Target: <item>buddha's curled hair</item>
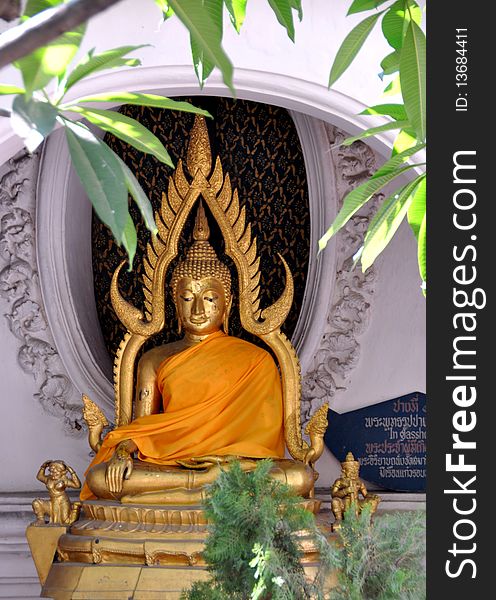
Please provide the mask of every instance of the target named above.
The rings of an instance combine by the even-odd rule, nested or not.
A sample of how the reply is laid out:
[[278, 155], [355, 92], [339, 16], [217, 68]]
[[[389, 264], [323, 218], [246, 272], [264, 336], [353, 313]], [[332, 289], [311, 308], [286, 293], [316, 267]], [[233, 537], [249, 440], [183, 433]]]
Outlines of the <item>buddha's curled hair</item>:
[[173, 272], [171, 284], [174, 298], [176, 297], [177, 285], [179, 280], [184, 277], [190, 277], [196, 279], [211, 277], [218, 279], [223, 285], [227, 301], [229, 301], [231, 294], [231, 276], [229, 268], [219, 260], [214, 249], [209, 242], [210, 231], [202, 202], [200, 202], [196, 216], [193, 234], [193, 242], [186, 254], [186, 258], [177, 265]]

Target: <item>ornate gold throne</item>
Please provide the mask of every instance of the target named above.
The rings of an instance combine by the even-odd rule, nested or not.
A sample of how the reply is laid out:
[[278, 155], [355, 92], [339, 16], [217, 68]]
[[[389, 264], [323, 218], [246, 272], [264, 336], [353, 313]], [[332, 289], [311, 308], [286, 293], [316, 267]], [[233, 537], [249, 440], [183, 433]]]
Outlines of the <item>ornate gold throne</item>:
[[[114, 368], [115, 408], [115, 426], [122, 426], [132, 421], [136, 365], [140, 350], [148, 339], [161, 332], [165, 325], [166, 275], [178, 252], [180, 237], [191, 212], [201, 197], [217, 223], [225, 243], [225, 253], [232, 261], [238, 274], [240, 322], [245, 330], [261, 339], [272, 351], [277, 360], [282, 383], [284, 410], [284, 434], [287, 450], [295, 464], [306, 465], [315, 481], [318, 475], [313, 467], [324, 449], [323, 437], [327, 426], [327, 405], [322, 406], [313, 416], [305, 430], [309, 442], [304, 439], [300, 416], [301, 378], [298, 358], [292, 344], [280, 330], [293, 302], [293, 279], [289, 268], [281, 255], [286, 277], [284, 292], [275, 303], [265, 308], [260, 308], [260, 257], [236, 189], [232, 189], [229, 175], [224, 173], [219, 157], [213, 164], [206, 125], [202, 117], [197, 116], [190, 137], [185, 168], [181, 160], [169, 180], [168, 191], [154, 217], [159, 231], [150, 237], [143, 263], [144, 310], [136, 308], [120, 295], [118, 281], [124, 262], [115, 270], [111, 285], [111, 301], [116, 314], [127, 330], [117, 352]], [[71, 598], [74, 590], [79, 598], [116, 597], [94, 595], [102, 581], [107, 581], [109, 590], [124, 589], [130, 598], [173, 598], [192, 581], [205, 575], [201, 553], [207, 524], [201, 505], [144, 505], [105, 500], [90, 500], [82, 503], [81, 516], [71, 525], [65, 527], [57, 543], [56, 558], [44, 583], [43, 594], [57, 598]], [[85, 417], [88, 424], [90, 446], [98, 451], [102, 431], [107, 423], [102, 413], [89, 399], [85, 398]], [[320, 503], [313, 499], [313, 487], [302, 501], [310, 511], [318, 512]], [[315, 549], [308, 547], [304, 560], [315, 560]]]

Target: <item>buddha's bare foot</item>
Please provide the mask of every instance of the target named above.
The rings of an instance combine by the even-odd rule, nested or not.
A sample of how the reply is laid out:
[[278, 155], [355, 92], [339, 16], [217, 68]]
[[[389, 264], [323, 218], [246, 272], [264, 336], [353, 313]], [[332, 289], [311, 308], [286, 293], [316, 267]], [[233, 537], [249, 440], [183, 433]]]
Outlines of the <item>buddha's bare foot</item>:
[[145, 492], [121, 496], [120, 502], [124, 504], [168, 505], [200, 505], [205, 500], [206, 492], [204, 488], [198, 488], [189, 490], [184, 488], [179, 488], [175, 489]]
[[223, 465], [231, 463], [235, 461], [240, 461], [243, 469], [247, 470], [251, 468], [256, 468], [256, 460], [243, 458], [235, 455], [227, 455], [223, 456], [215, 455], [207, 455], [200, 457], [192, 457], [191, 459], [183, 460], [177, 460], [176, 462], [183, 467], [190, 469], [208, 469], [215, 465]]

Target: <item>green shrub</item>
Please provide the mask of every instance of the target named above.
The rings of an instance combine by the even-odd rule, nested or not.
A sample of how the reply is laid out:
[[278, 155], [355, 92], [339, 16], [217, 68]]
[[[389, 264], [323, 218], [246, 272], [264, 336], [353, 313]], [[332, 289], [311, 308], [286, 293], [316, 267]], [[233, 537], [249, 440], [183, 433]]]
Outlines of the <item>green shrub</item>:
[[338, 573], [338, 586], [331, 591], [330, 600], [422, 600], [425, 596], [425, 514], [419, 511], [411, 512], [396, 512], [375, 517], [371, 522], [369, 509], [365, 508], [358, 517], [354, 510], [351, 506], [337, 534], [343, 548], [333, 554], [332, 564]]

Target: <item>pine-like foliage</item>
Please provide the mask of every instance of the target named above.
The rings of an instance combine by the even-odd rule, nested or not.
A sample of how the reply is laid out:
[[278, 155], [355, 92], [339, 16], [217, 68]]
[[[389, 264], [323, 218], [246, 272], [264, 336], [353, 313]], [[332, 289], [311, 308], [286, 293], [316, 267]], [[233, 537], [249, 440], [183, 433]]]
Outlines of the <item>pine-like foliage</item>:
[[399, 512], [378, 516], [371, 522], [369, 510], [364, 509], [360, 516], [356, 516], [354, 509], [347, 512], [338, 534], [342, 548], [333, 551], [332, 563], [338, 573], [338, 587], [333, 589], [330, 596], [331, 600], [421, 600], [425, 598], [425, 514], [419, 511], [411, 512]]
[[211, 581], [198, 583], [182, 596], [189, 600], [248, 600], [252, 598], [279, 600], [306, 600], [310, 598], [324, 598], [319, 591], [320, 581], [312, 582], [307, 580], [300, 562], [302, 554], [297, 542], [295, 533], [304, 529], [314, 533], [315, 543], [324, 554], [328, 548], [328, 544], [316, 527], [313, 515], [299, 505], [300, 498], [295, 495], [289, 487], [273, 480], [268, 476], [273, 463], [269, 460], [259, 461], [255, 471], [244, 473], [238, 463], [233, 463], [228, 471], [223, 472], [211, 488], [206, 504], [206, 515], [212, 524], [203, 554], [209, 566]]

